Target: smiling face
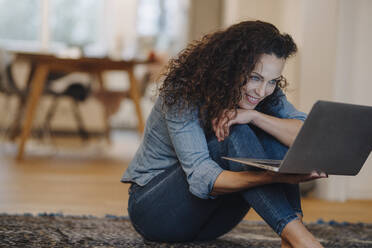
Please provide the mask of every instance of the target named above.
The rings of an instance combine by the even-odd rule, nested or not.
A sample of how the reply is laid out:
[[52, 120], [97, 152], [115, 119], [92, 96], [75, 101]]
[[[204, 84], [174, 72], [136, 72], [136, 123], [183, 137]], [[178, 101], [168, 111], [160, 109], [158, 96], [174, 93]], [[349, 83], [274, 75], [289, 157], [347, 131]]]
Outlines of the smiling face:
[[281, 75], [285, 64], [285, 58], [277, 58], [275, 55], [263, 54], [260, 58], [254, 69], [248, 79], [247, 83], [243, 86], [242, 93], [242, 98], [239, 103], [239, 107], [245, 109], [253, 109], [263, 100], [268, 96], [274, 92], [276, 86], [280, 81], [282, 77]]

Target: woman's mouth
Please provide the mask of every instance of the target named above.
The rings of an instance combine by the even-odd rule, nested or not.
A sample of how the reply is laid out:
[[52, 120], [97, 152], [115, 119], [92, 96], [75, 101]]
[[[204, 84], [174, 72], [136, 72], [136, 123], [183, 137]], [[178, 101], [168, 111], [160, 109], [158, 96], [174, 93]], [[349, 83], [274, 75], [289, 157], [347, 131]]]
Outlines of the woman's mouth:
[[259, 98], [253, 97], [249, 95], [246, 94], [246, 98], [248, 102], [254, 105], [258, 104], [259, 103], [261, 99]]

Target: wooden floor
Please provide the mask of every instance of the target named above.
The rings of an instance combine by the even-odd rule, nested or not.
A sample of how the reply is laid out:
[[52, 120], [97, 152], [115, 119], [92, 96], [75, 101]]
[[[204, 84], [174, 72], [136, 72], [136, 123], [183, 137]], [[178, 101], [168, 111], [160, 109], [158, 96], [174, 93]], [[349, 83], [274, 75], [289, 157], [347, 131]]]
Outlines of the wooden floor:
[[[120, 179], [136, 149], [141, 139], [134, 133], [127, 133], [115, 136], [112, 146], [91, 143], [75, 145], [80, 142], [76, 140], [70, 141], [74, 149], [59, 148], [57, 153], [55, 149], [51, 150], [42, 147], [36, 152], [32, 144], [26, 152], [25, 160], [17, 163], [14, 159], [16, 148], [8, 148], [0, 143], [0, 213], [58, 213], [78, 215], [88, 215], [103, 216], [107, 214], [120, 215], [127, 215], [128, 185], [120, 183]], [[305, 215], [304, 220], [308, 222], [314, 222], [321, 218], [326, 221], [330, 220], [354, 222], [372, 222], [372, 200], [354, 200], [343, 203], [337, 202], [329, 202], [312, 198], [305, 198], [302, 202]], [[260, 217], [251, 210], [245, 218], [251, 220], [260, 220]], [[87, 145], [92, 147], [86, 150]]]

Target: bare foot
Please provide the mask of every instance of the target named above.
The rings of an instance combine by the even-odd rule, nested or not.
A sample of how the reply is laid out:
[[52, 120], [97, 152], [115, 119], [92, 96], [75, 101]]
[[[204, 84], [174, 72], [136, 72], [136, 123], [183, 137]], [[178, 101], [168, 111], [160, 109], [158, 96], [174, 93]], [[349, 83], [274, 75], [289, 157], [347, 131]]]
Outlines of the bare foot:
[[[283, 230], [282, 234], [281, 235], [282, 239], [286, 241], [291, 246], [287, 246], [288, 247], [299, 248], [323, 248], [323, 247], [307, 229], [299, 219], [297, 219], [288, 223]], [[283, 246], [283, 241], [282, 243], [282, 247], [287, 247]]]
[[292, 248], [292, 247], [286, 240], [282, 238], [281, 243], [281, 248]]

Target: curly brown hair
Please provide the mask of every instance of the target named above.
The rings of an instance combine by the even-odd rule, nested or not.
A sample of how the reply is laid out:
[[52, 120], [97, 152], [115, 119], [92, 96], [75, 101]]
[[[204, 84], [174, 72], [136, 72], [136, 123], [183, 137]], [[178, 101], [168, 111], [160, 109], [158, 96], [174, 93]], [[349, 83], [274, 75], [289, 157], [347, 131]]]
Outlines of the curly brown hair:
[[[269, 23], [260, 21], [244, 21], [221, 31], [206, 35], [199, 41], [195, 41], [187, 46], [187, 48], [180, 52], [177, 58], [171, 59], [168, 65], [164, 81], [159, 90], [160, 96], [164, 99], [163, 104], [170, 106], [176, 105], [181, 111], [192, 106], [197, 107], [200, 122], [206, 132], [212, 132], [212, 119], [222, 119], [225, 109], [236, 111], [242, 95], [241, 91], [262, 54], [274, 54], [279, 58], [286, 59], [297, 51], [297, 47], [290, 35], [286, 34], [281, 34], [275, 26]], [[275, 91], [257, 106], [263, 113], [271, 105], [276, 104], [280, 90], [285, 88], [287, 84], [285, 78], [277, 85]]]

